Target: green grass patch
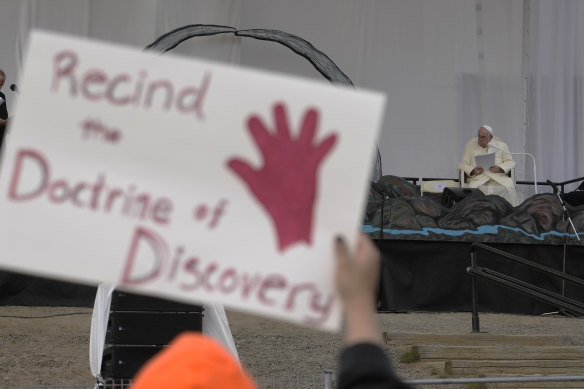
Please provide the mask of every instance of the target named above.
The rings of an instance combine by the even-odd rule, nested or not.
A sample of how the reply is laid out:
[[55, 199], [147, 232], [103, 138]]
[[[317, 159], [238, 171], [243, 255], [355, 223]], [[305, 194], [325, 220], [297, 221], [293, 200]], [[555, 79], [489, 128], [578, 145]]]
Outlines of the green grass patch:
[[420, 360], [420, 355], [418, 346], [412, 346], [410, 349], [404, 352], [400, 355], [400, 360], [398, 360], [402, 363], [411, 363], [416, 362]]

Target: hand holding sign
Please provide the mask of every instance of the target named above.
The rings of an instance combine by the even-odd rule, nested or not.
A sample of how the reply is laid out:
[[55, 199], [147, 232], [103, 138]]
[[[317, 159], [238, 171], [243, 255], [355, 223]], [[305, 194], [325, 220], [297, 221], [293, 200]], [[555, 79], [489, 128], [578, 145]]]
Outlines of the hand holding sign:
[[317, 170], [322, 160], [334, 146], [337, 138], [336, 134], [330, 135], [317, 145], [312, 145], [317, 129], [318, 112], [314, 109], [309, 109], [304, 116], [298, 138], [293, 139], [290, 133], [284, 104], [275, 104], [274, 109], [274, 116], [276, 127], [276, 132], [271, 135], [259, 117], [253, 115], [248, 122], [248, 128], [263, 156], [264, 165], [256, 171], [247, 163], [239, 159], [231, 159], [227, 165], [245, 181], [249, 188], [270, 215], [277, 231], [279, 252], [295, 243], [300, 242], [311, 243], [312, 220], [314, 203], [317, 189]]

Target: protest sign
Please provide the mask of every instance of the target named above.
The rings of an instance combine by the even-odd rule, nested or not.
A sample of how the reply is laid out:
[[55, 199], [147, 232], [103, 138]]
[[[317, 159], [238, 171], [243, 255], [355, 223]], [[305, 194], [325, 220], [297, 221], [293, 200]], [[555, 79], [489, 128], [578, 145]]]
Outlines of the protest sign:
[[206, 61], [150, 53], [131, 48], [41, 31], [31, 33], [15, 119], [3, 151], [0, 175], [0, 268], [86, 284], [110, 283], [127, 290], [190, 302], [210, 302], [325, 329], [338, 329], [341, 309], [334, 293], [332, 245], [335, 235], [342, 234], [353, 244], [362, 219], [375, 143], [386, 98], [381, 94]]

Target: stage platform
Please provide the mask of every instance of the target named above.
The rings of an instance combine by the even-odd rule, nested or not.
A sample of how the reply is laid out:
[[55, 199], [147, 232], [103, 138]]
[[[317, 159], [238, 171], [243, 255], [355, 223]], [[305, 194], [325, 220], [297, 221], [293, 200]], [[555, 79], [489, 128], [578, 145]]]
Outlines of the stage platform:
[[[401, 311], [458, 312], [470, 312], [472, 308], [471, 276], [467, 274], [466, 269], [470, 264], [471, 242], [444, 242], [417, 240], [385, 240], [375, 240], [383, 255], [383, 265], [379, 299], [380, 303], [379, 310], [389, 312]], [[548, 245], [501, 243], [488, 243], [489, 246], [580, 278], [584, 278], [584, 247], [571, 245]], [[495, 270], [579, 301], [584, 301], [584, 289], [559, 280], [484, 250], [477, 250], [477, 265], [487, 266]], [[535, 315], [557, 311], [556, 307], [534, 300], [516, 292], [478, 279], [479, 310], [483, 312], [511, 313]]]
[[[420, 189], [406, 179], [394, 176], [384, 176], [371, 188], [362, 230], [374, 240], [383, 254], [383, 270], [379, 298], [381, 311], [425, 311], [440, 312], [472, 311], [471, 277], [466, 270], [470, 263], [471, 243], [477, 242], [579, 278], [584, 278], [584, 249], [580, 239], [584, 239], [584, 206], [563, 206], [557, 196], [549, 193], [534, 195], [515, 207], [499, 196], [479, 194], [458, 199], [446, 205], [439, 194], [432, 196], [420, 196]], [[478, 250], [478, 264], [548, 290], [584, 302], [584, 289], [484, 250]], [[559, 310], [554, 307], [479, 278], [479, 307], [480, 311], [525, 314], [540, 314]]]

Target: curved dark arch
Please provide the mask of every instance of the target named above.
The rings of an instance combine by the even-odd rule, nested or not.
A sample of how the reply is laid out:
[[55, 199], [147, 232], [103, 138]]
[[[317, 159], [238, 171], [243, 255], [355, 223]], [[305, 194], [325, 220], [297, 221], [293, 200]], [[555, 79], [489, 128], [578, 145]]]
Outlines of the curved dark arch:
[[215, 35], [225, 33], [235, 33], [237, 30], [233, 27], [217, 25], [210, 25], [197, 24], [193, 25], [189, 25], [178, 28], [164, 34], [159, 37], [153, 42], [145, 47], [146, 50], [156, 50], [164, 53], [174, 48], [184, 41], [193, 37]]
[[249, 37], [260, 40], [271, 41], [279, 43], [305, 58], [327, 79], [332, 82], [351, 86], [355, 87], [352, 82], [338, 67], [330, 58], [320, 51], [307, 41], [297, 36], [278, 30], [257, 29], [239, 30], [228, 26], [195, 24], [181, 27], [164, 34], [148, 45], [145, 49], [166, 52], [174, 48], [184, 41], [194, 37], [215, 35], [227, 33], [233, 34], [237, 36]]
[[238, 30], [236, 33], [237, 36], [245, 36], [260, 40], [273, 41], [281, 44], [305, 58], [326, 78], [333, 83], [337, 83], [347, 85], [354, 87], [352, 82], [338, 67], [330, 58], [320, 51], [307, 41], [297, 36], [278, 30], [252, 29], [247, 30]]
[[[239, 36], [280, 43], [294, 52], [308, 60], [314, 67], [317, 71], [333, 84], [340, 84], [355, 87], [352, 82], [330, 58], [307, 41], [295, 35], [278, 30], [262, 29], [256, 29], [238, 30], [230, 26], [199, 24], [194, 24], [177, 28], [162, 35], [153, 42], [145, 47], [145, 50], [155, 50], [163, 53], [173, 49], [184, 41], [194, 37], [215, 35], [229, 33]], [[373, 171], [371, 177], [372, 182], [377, 182], [382, 175], [381, 158], [379, 148], [377, 146], [377, 155]]]

